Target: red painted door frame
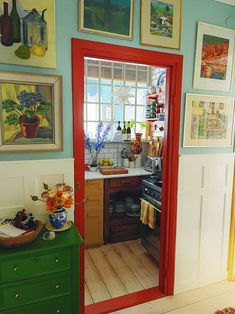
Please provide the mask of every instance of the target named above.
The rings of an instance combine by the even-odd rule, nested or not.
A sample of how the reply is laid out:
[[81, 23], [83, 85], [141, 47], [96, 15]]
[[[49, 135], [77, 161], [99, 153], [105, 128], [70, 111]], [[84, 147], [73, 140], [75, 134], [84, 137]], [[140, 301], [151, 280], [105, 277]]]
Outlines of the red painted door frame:
[[159, 287], [149, 289], [94, 304], [84, 307], [84, 245], [82, 245], [80, 250], [81, 256], [80, 268], [81, 292], [81, 313], [109, 313], [122, 308], [128, 307], [155, 299], [167, 295], [172, 295], [174, 286], [175, 251], [176, 229], [177, 199], [178, 169], [178, 155], [179, 141], [180, 119], [182, 73], [183, 55], [172, 54], [108, 44], [77, 39], [72, 38], [72, 76], [73, 80], [72, 84], [73, 96], [73, 132], [74, 160], [74, 176], [75, 184], [80, 183], [80, 188], [77, 192], [75, 198], [76, 203], [75, 210], [75, 223], [80, 233], [84, 238], [84, 136], [83, 121], [84, 117], [83, 113], [84, 93], [84, 58], [89, 57], [148, 65], [153, 66], [163, 67], [167, 69], [167, 76], [166, 123], [164, 139], [163, 187], [162, 214], [161, 243], [160, 260], [160, 268]]

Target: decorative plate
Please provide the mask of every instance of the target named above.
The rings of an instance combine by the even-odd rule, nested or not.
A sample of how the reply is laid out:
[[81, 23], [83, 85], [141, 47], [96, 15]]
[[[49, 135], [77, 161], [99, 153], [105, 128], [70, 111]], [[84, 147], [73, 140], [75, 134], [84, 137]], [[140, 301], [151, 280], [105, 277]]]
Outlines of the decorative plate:
[[51, 224], [50, 222], [45, 225], [46, 229], [50, 231], [59, 232], [64, 231], [68, 229], [72, 226], [72, 222], [71, 221], [67, 221], [63, 227], [61, 228], [54, 228]]

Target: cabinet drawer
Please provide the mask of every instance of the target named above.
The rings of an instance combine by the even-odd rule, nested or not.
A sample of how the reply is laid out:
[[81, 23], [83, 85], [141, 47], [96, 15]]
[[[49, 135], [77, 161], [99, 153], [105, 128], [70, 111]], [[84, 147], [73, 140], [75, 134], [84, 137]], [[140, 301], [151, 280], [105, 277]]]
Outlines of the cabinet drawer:
[[25, 279], [50, 273], [68, 270], [71, 268], [71, 256], [69, 248], [64, 248], [63, 250], [57, 251], [49, 254], [45, 254], [25, 257], [23, 258], [19, 258], [14, 261], [3, 260], [0, 264], [0, 283], [6, 282], [10, 282], [18, 280]]
[[103, 213], [101, 213], [98, 211], [92, 211], [94, 212], [87, 213], [85, 217], [85, 245], [87, 246], [94, 245], [98, 245], [103, 243]]
[[93, 195], [98, 195], [103, 196], [103, 180], [86, 180], [85, 183], [85, 197], [88, 198]]
[[103, 198], [101, 194], [101, 196], [97, 195], [93, 196], [90, 196], [86, 198], [85, 207], [85, 212], [87, 213], [93, 211], [98, 211], [103, 212]]
[[110, 179], [110, 188], [121, 187], [126, 187], [128, 190], [128, 186], [133, 186], [138, 185], [136, 186], [140, 185], [141, 182], [139, 177], [137, 176], [133, 177], [126, 177], [114, 179]]
[[125, 216], [122, 216], [118, 217], [111, 217], [110, 220], [110, 225], [111, 227], [120, 226], [135, 224], [139, 224], [140, 222], [140, 217], [133, 217]]
[[47, 279], [38, 278], [37, 281], [28, 281], [27, 283], [23, 282], [19, 285], [18, 283], [14, 285], [6, 285], [0, 289], [0, 302], [2, 309], [12, 308], [23, 305], [29, 304], [33, 302], [35, 303], [49, 298], [53, 298], [57, 297], [61, 295], [69, 295], [71, 292], [71, 275], [68, 271], [68, 273], [63, 273], [56, 277], [54, 276]]
[[40, 314], [44, 313], [57, 314], [55, 313], [64, 314], [71, 314], [72, 312], [72, 300], [70, 296], [67, 296], [63, 297], [52, 299], [48, 301], [38, 303], [26, 306], [18, 307], [15, 309], [0, 312], [3, 314], [18, 314], [22, 313], [27, 314]]

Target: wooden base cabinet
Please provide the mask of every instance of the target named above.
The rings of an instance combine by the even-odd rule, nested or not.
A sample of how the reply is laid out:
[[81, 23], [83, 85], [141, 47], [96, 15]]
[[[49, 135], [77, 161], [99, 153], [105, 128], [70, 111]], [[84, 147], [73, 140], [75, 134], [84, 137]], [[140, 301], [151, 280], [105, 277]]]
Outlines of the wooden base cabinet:
[[86, 180], [85, 185], [85, 200], [86, 198], [85, 207], [85, 246], [92, 246], [99, 245], [103, 244], [103, 192], [104, 180]]
[[72, 314], [79, 314], [79, 245], [83, 242], [74, 225], [70, 229], [64, 232], [57, 233], [54, 241], [46, 241], [41, 238], [45, 230], [43, 230], [35, 241], [21, 248], [11, 249], [0, 249], [0, 313], [5, 314], [36, 314], [49, 313]]
[[125, 177], [109, 179], [105, 179], [105, 198], [104, 235], [104, 243], [110, 243], [124, 241], [139, 238], [140, 234], [140, 217], [131, 217], [124, 215], [126, 214], [121, 215], [109, 214], [110, 201], [110, 197], [114, 195], [118, 196], [119, 199], [122, 199], [122, 197], [129, 194], [136, 198], [134, 202], [140, 202], [140, 198], [142, 190], [142, 181], [143, 177], [135, 176], [131, 177]]

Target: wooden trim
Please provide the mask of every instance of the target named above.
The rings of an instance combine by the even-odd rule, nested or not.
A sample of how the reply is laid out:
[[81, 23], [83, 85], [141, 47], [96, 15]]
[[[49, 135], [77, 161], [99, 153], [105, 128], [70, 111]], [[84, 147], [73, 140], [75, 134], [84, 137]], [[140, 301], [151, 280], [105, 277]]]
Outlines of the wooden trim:
[[155, 288], [145, 289], [143, 294], [143, 291], [132, 293], [122, 296], [114, 298], [86, 306], [85, 309], [85, 314], [92, 314], [97, 313], [102, 314], [109, 313], [113, 312], [114, 307], [116, 311], [133, 306], [137, 304], [143, 303], [158, 299], [164, 296], [164, 295], [158, 287]]
[[[176, 226], [177, 196], [178, 172], [178, 155], [179, 141], [180, 119], [181, 95], [182, 73], [183, 55], [158, 52], [149, 50], [133, 48], [72, 38], [72, 44], [73, 97], [74, 135], [74, 155], [75, 183], [79, 182], [81, 187], [76, 196], [76, 202], [79, 203], [84, 199], [84, 145], [83, 116], [84, 84], [84, 57], [90, 57], [123, 62], [128, 62], [153, 66], [165, 67], [167, 70], [167, 89], [169, 96], [166, 101], [166, 113], [167, 119], [165, 133], [163, 173], [165, 179], [163, 183], [163, 212], [162, 217], [163, 221], [161, 233], [162, 238], [160, 268], [160, 282], [161, 296], [173, 294], [174, 282], [175, 256]], [[138, 299], [133, 294], [118, 298], [118, 303], [116, 298], [110, 301], [105, 301], [102, 305], [103, 310], [109, 303], [111, 311], [148, 301], [157, 297], [158, 294], [148, 293], [145, 290], [138, 293]], [[83, 205], [76, 205], [75, 210], [75, 223], [79, 230], [81, 235], [84, 236], [84, 214]], [[81, 250], [81, 313], [84, 313], [84, 248], [82, 245]], [[95, 304], [92, 308], [94, 313], [104, 313], [99, 311], [101, 305]], [[153, 291], [159, 291], [157, 288]]]
[[234, 281], [235, 279], [234, 259], [235, 253], [235, 166], [234, 168], [233, 187], [232, 201], [231, 212], [230, 231], [229, 249], [228, 256], [228, 275], [227, 279], [230, 281]]

